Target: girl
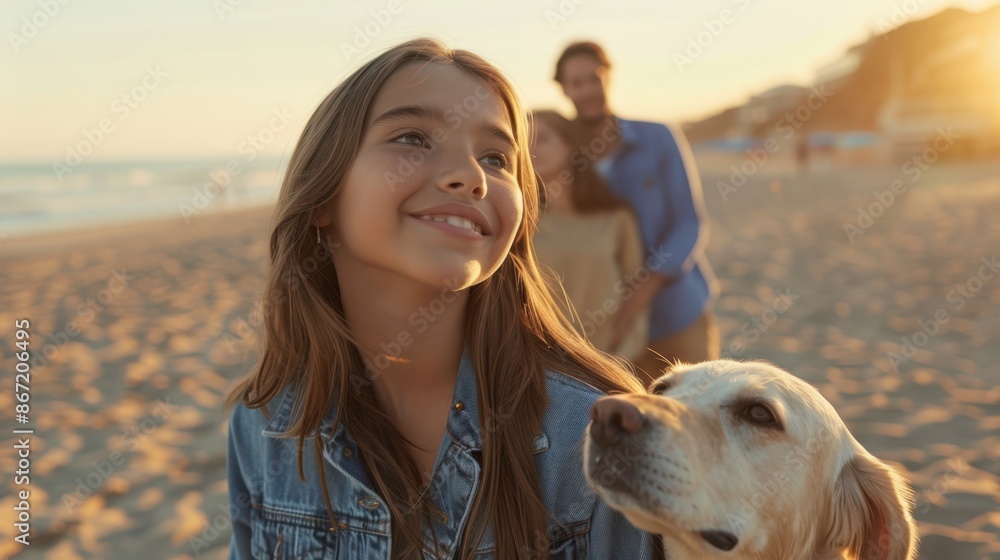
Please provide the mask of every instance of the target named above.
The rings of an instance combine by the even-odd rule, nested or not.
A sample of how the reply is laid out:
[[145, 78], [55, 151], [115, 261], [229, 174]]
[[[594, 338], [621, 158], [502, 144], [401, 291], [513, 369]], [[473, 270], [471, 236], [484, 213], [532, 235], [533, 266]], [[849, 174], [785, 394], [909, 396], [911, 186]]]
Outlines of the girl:
[[527, 152], [526, 120], [512, 86], [493, 66], [471, 53], [423, 39], [403, 43], [370, 61], [333, 90], [310, 118], [291, 157], [275, 209], [263, 303], [262, 355], [256, 370], [231, 392], [227, 463], [232, 529], [230, 558], [334, 559], [443, 558], [649, 558], [655, 541], [598, 500], [584, 481], [580, 449], [591, 405], [602, 393], [642, 390], [634, 377], [585, 343], [560, 314], [539, 273], [531, 243], [538, 212], [537, 182]]
[[581, 144], [572, 123], [554, 111], [537, 111], [532, 114], [534, 135], [533, 164], [543, 183], [543, 214], [534, 241], [540, 264], [548, 266], [559, 277], [569, 303], [563, 307], [568, 316], [576, 316], [577, 329], [587, 336], [592, 344], [600, 350], [619, 354], [631, 361], [644, 353], [648, 324], [648, 310], [638, 315], [617, 314], [623, 302], [628, 300], [643, 277], [643, 245], [636, 221], [626, 202], [616, 197], [591, 166], [571, 165], [571, 151]]

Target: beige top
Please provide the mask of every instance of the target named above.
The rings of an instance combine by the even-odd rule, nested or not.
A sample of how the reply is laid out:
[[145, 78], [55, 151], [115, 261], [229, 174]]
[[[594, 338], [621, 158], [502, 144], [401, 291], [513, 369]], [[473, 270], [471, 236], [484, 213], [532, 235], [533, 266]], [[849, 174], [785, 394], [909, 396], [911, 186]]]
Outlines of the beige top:
[[[573, 317], [565, 302], [567, 296], [579, 317], [579, 321], [573, 321], [578, 331], [585, 335], [596, 348], [609, 353], [615, 320], [623, 302], [634, 295], [634, 288], [640, 282], [626, 277], [634, 278], [643, 266], [643, 242], [634, 215], [627, 209], [620, 208], [612, 211], [586, 214], [572, 214], [555, 210], [545, 211], [539, 222], [539, 230], [534, 239], [534, 245], [543, 271], [550, 269], [562, 283], [566, 298], [556, 285], [554, 293], [566, 316]], [[637, 358], [646, 347], [649, 321], [648, 310], [639, 316], [621, 342], [615, 353], [631, 360]], [[646, 271], [640, 278], [646, 278], [650, 272]]]

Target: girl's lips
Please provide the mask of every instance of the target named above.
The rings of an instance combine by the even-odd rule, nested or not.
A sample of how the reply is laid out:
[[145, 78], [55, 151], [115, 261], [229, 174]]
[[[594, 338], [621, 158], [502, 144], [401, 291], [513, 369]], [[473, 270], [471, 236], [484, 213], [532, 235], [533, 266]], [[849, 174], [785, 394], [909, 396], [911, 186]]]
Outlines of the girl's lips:
[[481, 240], [486, 239], [486, 236], [465, 228], [456, 226], [445, 222], [423, 219], [416, 216], [410, 216], [410, 218], [429, 226], [459, 237], [472, 240]]
[[467, 204], [453, 203], [447, 203], [423, 209], [410, 213], [411, 216], [419, 218], [436, 217], [450, 217], [463, 218], [477, 225], [480, 233], [485, 236], [490, 236], [493, 232], [493, 228], [489, 220], [481, 209], [475, 207]]

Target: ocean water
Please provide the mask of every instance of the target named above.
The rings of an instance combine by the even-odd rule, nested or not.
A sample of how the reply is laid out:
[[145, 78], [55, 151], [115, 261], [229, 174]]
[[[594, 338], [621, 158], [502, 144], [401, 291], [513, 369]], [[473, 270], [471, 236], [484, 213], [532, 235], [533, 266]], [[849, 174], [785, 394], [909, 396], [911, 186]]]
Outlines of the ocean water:
[[193, 218], [198, 214], [228, 211], [276, 202], [284, 169], [283, 161], [261, 159], [250, 162], [240, 161], [238, 170], [229, 173], [226, 160], [200, 161], [140, 161], [84, 163], [61, 175], [49, 164], [0, 164], [0, 237], [17, 237], [38, 233], [172, 216]]

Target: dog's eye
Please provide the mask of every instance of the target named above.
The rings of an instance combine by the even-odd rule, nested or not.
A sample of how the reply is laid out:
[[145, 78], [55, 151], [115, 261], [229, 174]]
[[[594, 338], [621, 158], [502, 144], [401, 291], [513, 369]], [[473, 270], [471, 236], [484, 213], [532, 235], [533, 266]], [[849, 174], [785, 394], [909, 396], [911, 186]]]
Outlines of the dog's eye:
[[667, 391], [675, 385], [675, 380], [671, 377], [666, 377], [656, 380], [649, 388], [649, 393], [654, 394], [659, 394]]
[[783, 428], [773, 411], [769, 406], [764, 403], [758, 402], [752, 402], [746, 404], [743, 410], [743, 415], [746, 420], [753, 424], [761, 427], [782, 430]]

